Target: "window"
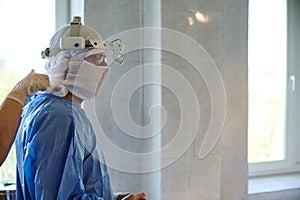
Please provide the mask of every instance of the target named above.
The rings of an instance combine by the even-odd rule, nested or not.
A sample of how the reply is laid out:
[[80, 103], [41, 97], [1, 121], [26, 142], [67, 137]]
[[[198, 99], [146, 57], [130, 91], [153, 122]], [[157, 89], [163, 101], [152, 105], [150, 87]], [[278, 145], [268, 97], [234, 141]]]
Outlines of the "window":
[[[13, 86], [23, 77], [31, 71], [31, 69], [35, 69], [39, 73], [44, 73], [44, 62], [46, 61], [41, 59], [40, 52], [49, 46], [49, 41], [55, 30], [55, 1], [42, 1], [38, 0], [16, 1], [12, 1], [0, 0], [0, 11], [1, 25], [0, 42], [1, 46], [0, 51], [0, 102], [1, 102]], [[4, 164], [0, 168], [0, 178], [15, 178], [15, 168], [16, 162], [14, 145]]]
[[295, 128], [296, 120], [294, 113], [296, 112], [296, 104], [292, 104], [294, 96], [297, 92], [296, 83], [297, 73], [291, 73], [290, 56], [290, 45], [296, 42], [288, 43], [290, 40], [290, 33], [294, 31], [289, 29], [288, 23], [293, 22], [286, 15], [291, 12], [288, 8], [293, 7], [291, 1], [283, 0], [249, 0], [248, 58], [248, 88], [249, 92], [248, 99], [249, 110], [248, 119], [248, 151], [249, 175], [261, 175], [291, 172], [299, 170], [297, 162], [295, 159], [295, 153], [299, 147], [293, 142], [296, 138], [297, 133]]

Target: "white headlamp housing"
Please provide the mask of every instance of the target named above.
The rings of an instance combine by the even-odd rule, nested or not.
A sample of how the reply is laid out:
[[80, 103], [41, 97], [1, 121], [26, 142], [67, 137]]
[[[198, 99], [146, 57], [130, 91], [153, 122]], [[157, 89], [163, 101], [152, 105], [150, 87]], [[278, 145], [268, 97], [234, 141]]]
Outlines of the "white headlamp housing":
[[85, 39], [82, 37], [64, 37], [60, 38], [60, 49], [65, 50], [69, 49], [74, 50], [80, 50], [85, 48]]

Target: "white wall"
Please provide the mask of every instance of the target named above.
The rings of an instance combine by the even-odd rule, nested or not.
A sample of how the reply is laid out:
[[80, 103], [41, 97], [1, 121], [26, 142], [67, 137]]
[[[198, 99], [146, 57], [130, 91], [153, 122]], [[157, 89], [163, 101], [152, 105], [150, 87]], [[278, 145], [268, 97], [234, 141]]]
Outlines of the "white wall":
[[[135, 164], [133, 160], [126, 162], [121, 158], [115, 162], [122, 166], [130, 167], [144, 171], [146, 165], [154, 166], [160, 165], [162, 169], [145, 173], [136, 173], [122, 172], [112, 167], [111, 176], [114, 188], [121, 191], [128, 190], [135, 192], [145, 190], [149, 199], [170, 199], [241, 200], [247, 198], [247, 79], [247, 0], [165, 0], [157, 1], [125, 0], [119, 1], [85, 0], [85, 24], [94, 27], [102, 34], [103, 38], [108, 38], [123, 31], [150, 26], [165, 28], [154, 32], [160, 42], [160, 49], [152, 50], [138, 50], [127, 52], [125, 65], [121, 66], [114, 63], [111, 68], [110, 76], [100, 96], [95, 101], [90, 103], [96, 111], [96, 119], [92, 120], [94, 124], [100, 123], [103, 130], [114, 144], [122, 149], [142, 155]], [[117, 100], [121, 104], [126, 102], [133, 121], [138, 125], [145, 126], [151, 123], [148, 112], [152, 104], [162, 104], [161, 109], [153, 114], [162, 121], [167, 120], [159, 133], [151, 138], [143, 139], [128, 136], [116, 123], [111, 107], [113, 92], [118, 81], [131, 70], [141, 64], [145, 64], [153, 62], [158, 63], [161, 68], [153, 68], [153, 78], [161, 81], [161, 85], [144, 85], [135, 91], [128, 102], [126, 98]], [[141, 32], [135, 38], [127, 37], [126, 48], [130, 49], [137, 43], [147, 43], [147, 32]], [[200, 23], [196, 20], [194, 15], [197, 10], [207, 15], [209, 19], [208, 23]], [[145, 65], [136, 80], [142, 83], [147, 79], [146, 69]], [[143, 152], [145, 158], [156, 149], [161, 153], [159, 157], [153, 157], [149, 160], [143, 159]], [[210, 153], [199, 158], [200, 146], [205, 150], [214, 147]], [[108, 161], [115, 155], [111, 149], [105, 153]], [[194, 25], [189, 25], [187, 17], [193, 17]], [[226, 110], [226, 118], [222, 121], [222, 116]], [[128, 91], [124, 91], [124, 96], [128, 95]], [[156, 97], [149, 102], [149, 97]], [[198, 130], [195, 125], [199, 125]], [[193, 92], [189, 93], [190, 88]]]
[[[216, 120], [212, 113], [214, 108], [218, 108], [218, 105], [213, 105], [214, 100], [210, 88], [216, 93], [221, 95], [220, 86], [212, 84], [218, 80], [217, 74], [213, 72], [209, 62], [203, 62], [203, 68], [206, 73], [200, 74], [195, 70], [198, 66], [193, 66], [185, 61], [169, 54], [163, 55], [163, 62], [173, 67], [186, 77], [196, 92], [199, 101], [200, 115], [200, 123], [198, 133], [192, 144], [185, 154], [172, 165], [162, 170], [162, 177], [163, 199], [205, 199], [240, 200], [246, 198], [247, 190], [247, 159], [246, 150], [247, 140], [246, 136], [247, 116], [247, 0], [233, 0], [228, 1], [216, 0], [191, 0], [187, 1], [175, 0], [162, 0], [162, 27], [174, 29], [189, 36], [198, 42], [207, 52], [211, 57], [220, 73], [225, 88], [226, 98], [225, 106], [226, 110], [226, 117], [220, 138], [210, 154], [202, 159], [198, 157], [201, 145], [210, 141], [204, 140], [206, 134], [215, 134], [212, 132], [208, 133], [209, 123]], [[169, 111], [175, 113], [197, 109], [195, 105], [190, 105], [186, 107], [174, 106], [174, 98], [170, 99], [167, 91], [163, 96], [163, 103], [167, 105]], [[208, 16], [208, 23], [199, 23], [195, 18], [194, 11], [199, 11]], [[174, 132], [173, 126], [165, 128], [166, 135]], [[189, 54], [197, 54], [195, 45], [189, 48]], [[188, 25], [187, 17], [192, 17], [195, 25]], [[178, 114], [173, 114], [171, 121], [178, 121]], [[221, 99], [214, 104], [224, 104]], [[183, 48], [182, 44], [178, 44], [178, 48]], [[194, 131], [188, 128], [187, 132]], [[213, 82], [205, 82], [206, 79]], [[214, 141], [218, 138], [210, 138]], [[217, 126], [223, 122], [219, 121]]]
[[[144, 2], [138, 0], [132, 1], [109, 1], [87, 0], [85, 3], [85, 24], [93, 27], [101, 34], [104, 39], [111, 40], [111, 37], [117, 34], [114, 38], [121, 38], [126, 44], [126, 51], [125, 62], [122, 66], [114, 62], [111, 65], [110, 74], [100, 96], [94, 102], [90, 102], [85, 106], [90, 110], [89, 115], [96, 109], [96, 116], [92, 117], [92, 122], [98, 131], [101, 131], [97, 123], [100, 122], [104, 133], [112, 143], [112, 146], [103, 148], [107, 163], [110, 168], [110, 173], [113, 186], [116, 191], [125, 191], [136, 192], [145, 191], [149, 199], [162, 199], [161, 194], [161, 172], [158, 170], [150, 170], [160, 166], [160, 152], [154, 156], [143, 156], [142, 153], [150, 152], [160, 147], [160, 142], [161, 138], [159, 133], [154, 136], [149, 138], [147, 134], [153, 130], [157, 130], [160, 125], [160, 110], [156, 109], [152, 116], [152, 121], [149, 121], [148, 111], [153, 104], [161, 104], [161, 89], [155, 85], [144, 85], [145, 80], [150, 80], [154, 79], [160, 83], [160, 74], [159, 70], [148, 70], [143, 64], [150, 60], [159, 64], [161, 61], [159, 52], [150, 50], [136, 49], [148, 41], [153, 39], [153, 44], [160, 45], [160, 34], [158, 33], [148, 36], [142, 31], [133, 31], [136, 35], [121, 32], [145, 26], [160, 26], [160, 15], [158, 14], [160, 10], [160, 3], [156, 0]], [[126, 124], [134, 126], [129, 133], [125, 127], [117, 123], [116, 118], [120, 114], [129, 115], [121, 118]], [[132, 95], [127, 99], [129, 92], [128, 88], [132, 89], [130, 83], [141, 85], [134, 90]], [[123, 77], [130, 75], [131, 70], [134, 70], [133, 77], [129, 81], [120, 83]], [[112, 101], [115, 106], [122, 106], [116, 111], [121, 113], [114, 113], [111, 105]], [[116, 93], [118, 97], [113, 96], [115, 91], [121, 87], [127, 87]], [[151, 124], [150, 128], [145, 131], [142, 127], [148, 125], [146, 124]], [[132, 136], [133, 132], [137, 135]]]

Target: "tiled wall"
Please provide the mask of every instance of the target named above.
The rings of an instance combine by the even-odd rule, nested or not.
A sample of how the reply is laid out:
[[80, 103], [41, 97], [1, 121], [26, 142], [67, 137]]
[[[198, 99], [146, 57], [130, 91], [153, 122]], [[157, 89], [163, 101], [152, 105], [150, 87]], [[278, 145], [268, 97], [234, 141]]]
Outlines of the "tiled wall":
[[[197, 0], [181, 1], [183, 0], [162, 0], [162, 27], [174, 29], [189, 36], [198, 42], [207, 52], [215, 63], [221, 75], [225, 87], [226, 97], [226, 118], [220, 139], [211, 153], [203, 159], [199, 159], [198, 155], [201, 145], [204, 141], [204, 135], [207, 134], [209, 123], [215, 118], [212, 118], [212, 96], [207, 87], [212, 87], [213, 92], [221, 88], [215, 88], [209, 82], [205, 82], [205, 79], [219, 79], [215, 73], [210, 73], [203, 75], [194, 73], [197, 66], [190, 66], [186, 61], [176, 58], [169, 54], [163, 56], [163, 64], [167, 64], [173, 67], [187, 78], [195, 90], [199, 100], [200, 120], [198, 134], [187, 152], [171, 166], [162, 171], [162, 186], [165, 199], [217, 199], [240, 200], [245, 198], [247, 191], [246, 187], [247, 183], [246, 138], [247, 112], [247, 21], [247, 1]], [[208, 18], [208, 23], [197, 21], [194, 13], [198, 11]], [[187, 108], [183, 108], [179, 106], [170, 108], [171, 112], [181, 112], [185, 109], [198, 109], [194, 104]], [[163, 94], [163, 104], [170, 104], [169, 94]], [[165, 130], [167, 134], [171, 134], [175, 131], [171, 127]], [[188, 21], [189, 16], [192, 19], [194, 24], [190, 25]], [[173, 115], [172, 121], [177, 121], [177, 116]], [[193, 54], [193, 46], [188, 51]], [[183, 48], [181, 44], [178, 44], [178, 48]], [[180, 194], [174, 191], [180, 191]], [[167, 135], [163, 132], [163, 136]], [[211, 75], [211, 77], [204, 77]]]
[[[153, 26], [166, 29], [155, 29], [156, 37], [149, 38], [146, 31], [140, 32], [133, 38], [125, 34], [126, 49], [131, 49], [137, 43], [150, 45], [148, 40], [154, 40], [155, 46], [160, 48], [143, 50], [137, 49], [126, 53], [126, 62], [122, 67], [113, 62], [109, 77], [101, 94], [95, 101], [85, 104], [90, 114], [94, 126], [100, 125], [107, 138], [122, 149], [142, 155], [137, 160], [123, 161], [124, 157], [114, 161], [121, 166], [125, 166], [126, 170], [120, 171], [112, 167], [111, 172], [111, 179], [116, 190], [137, 192], [145, 191], [149, 199], [166, 199], [241, 200], [247, 198], [247, 136], [246, 132], [247, 118], [247, 0], [155, 0], [151, 1], [141, 0], [85, 0], [85, 24], [92, 26], [105, 38], [133, 29]], [[161, 84], [146, 84], [134, 90], [129, 101], [125, 98], [116, 100], [120, 104], [127, 103], [130, 116], [137, 125], [144, 127], [152, 123], [157, 123], [153, 130], [161, 124], [156, 121], [166, 122], [161, 130], [147, 138], [129, 136], [116, 122], [114, 113], [111, 107], [115, 87], [123, 77], [140, 64], [156, 63], [160, 68], [152, 68], [147, 65], [141, 67], [140, 76], [135, 76], [135, 81], [143, 83], [151, 77]], [[160, 104], [164, 107], [152, 113], [154, 117], [151, 122], [148, 111], [155, 104]], [[199, 152], [212, 146], [212, 152], [199, 158]], [[104, 149], [108, 161], [118, 155]], [[139, 169], [145, 173], [132, 173], [131, 168]], [[149, 153], [160, 151], [149, 159]], [[160, 170], [151, 170], [158, 166], [163, 166]], [[123, 90], [125, 97], [129, 91]], [[140, 132], [142, 136], [145, 132], [142, 128]]]

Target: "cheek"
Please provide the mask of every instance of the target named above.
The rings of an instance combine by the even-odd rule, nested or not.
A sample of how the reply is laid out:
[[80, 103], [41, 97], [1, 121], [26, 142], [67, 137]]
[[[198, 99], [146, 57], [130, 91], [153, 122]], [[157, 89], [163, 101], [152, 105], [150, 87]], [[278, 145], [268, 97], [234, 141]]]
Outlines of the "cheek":
[[84, 60], [90, 63], [97, 65], [97, 62], [93, 59], [89, 58], [85, 58]]

